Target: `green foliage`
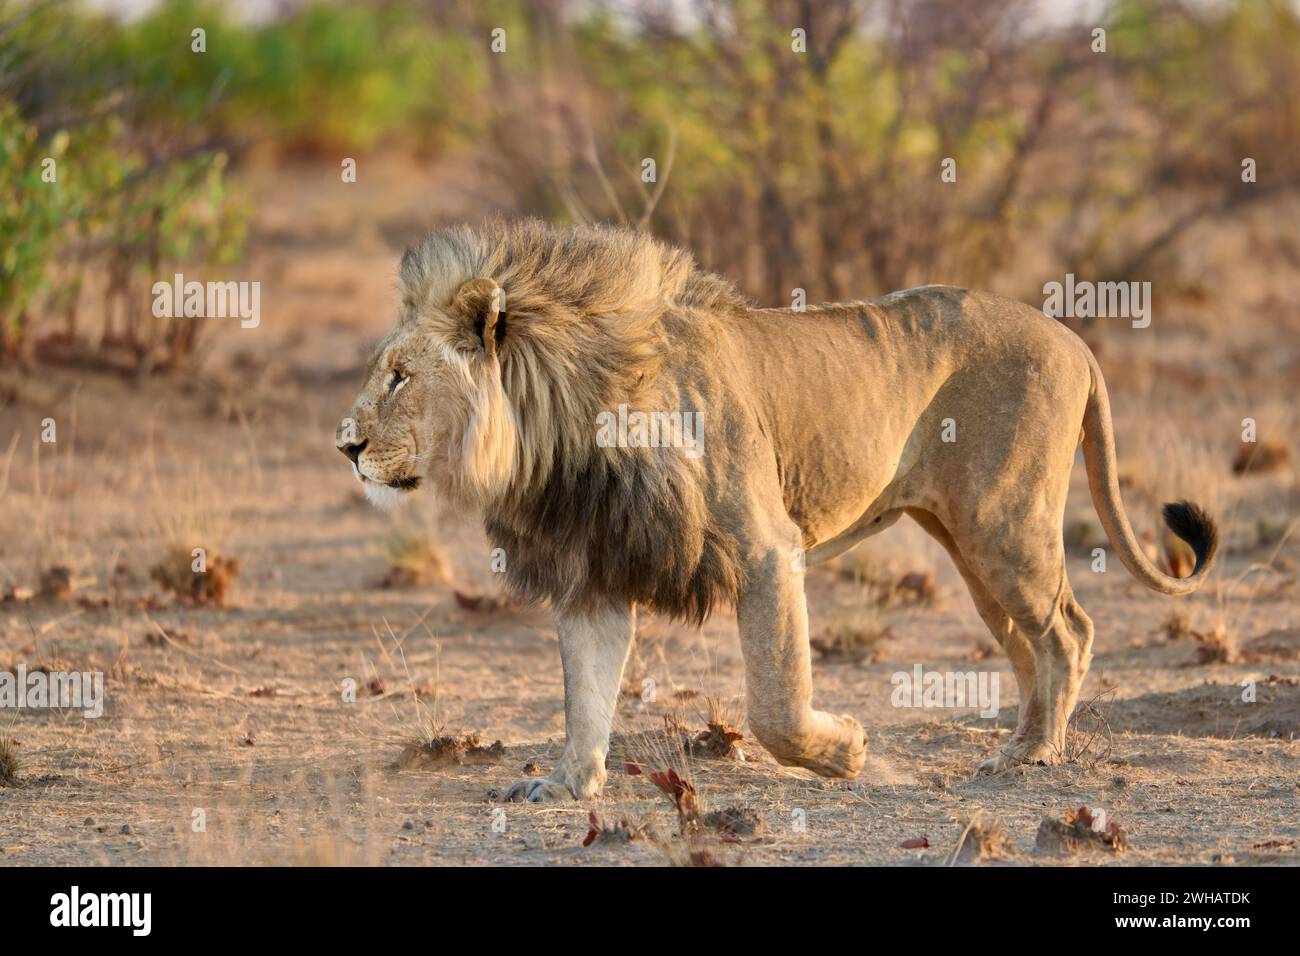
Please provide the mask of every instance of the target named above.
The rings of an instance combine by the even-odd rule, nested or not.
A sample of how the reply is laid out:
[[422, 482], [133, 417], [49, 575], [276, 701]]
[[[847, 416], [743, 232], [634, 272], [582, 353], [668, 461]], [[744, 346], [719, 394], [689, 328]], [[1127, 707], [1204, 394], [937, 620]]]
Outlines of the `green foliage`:
[[1273, 178], [1300, 176], [1300, 155], [1294, 147], [1300, 132], [1300, 101], [1288, 94], [1300, 83], [1300, 12], [1287, 0], [1245, 0], [1208, 9], [1202, 17], [1160, 16], [1150, 3], [1124, 0], [1115, 7], [1111, 51], [1128, 77], [1139, 108], [1164, 119], [1180, 134], [1178, 142], [1191, 153], [1182, 175], [1230, 175], [1242, 156], [1250, 155], [1269, 168]]
[[[385, 134], [427, 123], [436, 133], [435, 121], [448, 115], [447, 105], [462, 101], [481, 79], [464, 38], [434, 31], [410, 5], [353, 6], [329, 3], [310, 3], [285, 18], [252, 25], [233, 22], [225, 5], [197, 0], [170, 0], [135, 22], [114, 27], [89, 55], [89, 75], [130, 84], [146, 122], [155, 127], [194, 128], [238, 142], [272, 140], [287, 145], [368, 149]], [[206, 53], [192, 52], [192, 30], [203, 28]]]
[[128, 283], [132, 275], [158, 269], [160, 263], [201, 256], [212, 261], [228, 261], [237, 254], [243, 239], [243, 216], [237, 206], [227, 202], [224, 179], [225, 155], [216, 151], [154, 164], [142, 149], [131, 144], [124, 124], [115, 117], [94, 118], [41, 137], [38, 126], [22, 117], [14, 103], [0, 99], [0, 345], [11, 351], [27, 334], [30, 311], [42, 292], [57, 300], [66, 289], [49, 289], [57, 268], [74, 289], [89, 258], [84, 250], [95, 247], [117, 269], [120, 280]]
[[[929, 281], [987, 285], [1016, 266], [1013, 250], [1031, 231], [1048, 255], [1078, 271], [1120, 277], [1167, 267], [1155, 258], [1202, 216], [1300, 185], [1300, 101], [1284, 94], [1300, 85], [1300, 18], [1290, 0], [1239, 0], [1192, 11], [1174, 0], [1117, 0], [1099, 17], [1109, 36], [1105, 56], [1090, 51], [1090, 31], [1078, 25], [1049, 31], [1021, 30], [1013, 4], [948, 17], [945, 8], [968, 10], [966, 0], [933, 0], [910, 21], [911, 4], [887, 5], [883, 22], [868, 27], [864, 4], [831, 0], [812, 6], [792, 0], [718, 0], [696, 8], [702, 15], [631, 30], [619, 17], [595, 15], [580, 20], [564, 57], [578, 73], [584, 115], [568, 124], [578, 145], [508, 154], [511, 138], [547, 144], [540, 102], [504, 115], [499, 154], [511, 163], [508, 180], [529, 209], [551, 217], [640, 220], [669, 238], [690, 243], [710, 267], [726, 272], [762, 302], [783, 302], [797, 285], [817, 299], [878, 292]], [[663, 163], [669, 141], [678, 146], [670, 187], [660, 198], [625, 174], [647, 156]], [[1258, 160], [1264, 189], [1242, 188], [1238, 166], [1246, 155]], [[998, 29], [950, 31], [941, 27], [955, 18], [990, 25], [1000, 16]], [[807, 24], [806, 53], [791, 52], [790, 26]], [[958, 181], [940, 183], [941, 163], [956, 160]]]
[[[207, 0], [166, 0], [137, 19], [122, 21], [64, 2], [18, 12], [0, 0], [0, 352], [12, 351], [25, 335], [37, 300], [74, 314], [83, 270], [95, 261], [109, 270], [112, 289], [124, 302], [137, 279], [157, 275], [167, 262], [229, 262], [242, 251], [246, 214], [229, 194], [225, 174], [228, 152], [264, 142], [286, 149], [365, 151], [396, 132], [423, 147], [448, 142], [473, 126], [472, 110], [465, 110], [484, 82], [483, 64], [463, 35], [436, 30], [409, 4], [350, 5], [314, 2], [282, 18], [260, 23], [239, 22], [225, 5]], [[57, 164], [53, 183], [41, 179], [47, 157]], [[198, 28], [204, 30], [202, 53], [194, 49]]]
[[13, 104], [0, 103], [0, 324], [0, 343], [19, 338], [21, 334], [20, 317], [42, 284], [46, 259], [56, 235], [68, 218], [71, 204], [66, 191], [59, 185], [50, 186], [41, 182], [42, 160], [46, 155], [56, 162], [65, 156], [68, 138], [66, 134], [54, 138], [42, 149], [34, 126], [24, 121]]

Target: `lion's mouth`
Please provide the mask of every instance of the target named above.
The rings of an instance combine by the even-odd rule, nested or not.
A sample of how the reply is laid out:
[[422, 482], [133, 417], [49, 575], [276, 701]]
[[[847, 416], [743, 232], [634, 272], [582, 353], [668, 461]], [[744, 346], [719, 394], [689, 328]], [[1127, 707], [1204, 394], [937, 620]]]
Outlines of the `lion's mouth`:
[[422, 479], [418, 476], [411, 476], [394, 479], [386, 482], [367, 474], [360, 468], [359, 463], [354, 461], [353, 465], [354, 475], [364, 484], [376, 485], [402, 491], [411, 491], [419, 487]]

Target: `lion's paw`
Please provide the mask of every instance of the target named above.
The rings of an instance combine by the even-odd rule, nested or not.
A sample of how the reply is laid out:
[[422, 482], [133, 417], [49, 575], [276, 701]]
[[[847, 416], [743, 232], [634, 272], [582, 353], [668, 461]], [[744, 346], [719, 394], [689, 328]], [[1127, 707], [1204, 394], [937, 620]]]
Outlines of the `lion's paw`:
[[1035, 766], [1047, 766], [1060, 762], [1060, 752], [1047, 742], [1027, 743], [1013, 740], [991, 757], [981, 762], [976, 771], [976, 776], [1000, 774], [1013, 769]]
[[857, 776], [865, 764], [867, 752], [867, 739], [862, 726], [856, 719], [848, 715], [835, 716], [822, 714], [824, 733], [811, 747], [802, 741], [798, 749], [775, 749], [769, 746], [780, 764], [803, 767], [825, 777], [852, 779]]
[[838, 716], [836, 723], [841, 736], [838, 746], [824, 757], [822, 775], [849, 779], [857, 777], [865, 764], [867, 752], [867, 740], [865, 732], [860, 722], [851, 716], [846, 714]]

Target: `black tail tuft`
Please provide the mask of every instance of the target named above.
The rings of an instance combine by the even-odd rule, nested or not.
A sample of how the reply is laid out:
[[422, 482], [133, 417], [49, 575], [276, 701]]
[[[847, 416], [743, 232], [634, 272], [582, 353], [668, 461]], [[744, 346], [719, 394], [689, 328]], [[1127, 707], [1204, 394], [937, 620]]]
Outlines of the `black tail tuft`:
[[1190, 546], [1195, 554], [1196, 562], [1193, 574], [1198, 573], [1212, 561], [1218, 546], [1218, 532], [1216, 524], [1206, 511], [1196, 504], [1186, 501], [1175, 503], [1166, 503], [1163, 507], [1163, 517], [1166, 524], [1171, 531]]

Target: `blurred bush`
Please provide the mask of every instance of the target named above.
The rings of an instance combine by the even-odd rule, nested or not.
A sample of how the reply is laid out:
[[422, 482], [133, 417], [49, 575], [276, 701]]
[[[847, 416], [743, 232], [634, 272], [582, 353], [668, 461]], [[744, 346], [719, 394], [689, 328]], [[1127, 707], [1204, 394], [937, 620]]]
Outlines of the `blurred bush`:
[[[1037, 259], [1038, 275], [1069, 270], [1097, 279], [1149, 280], [1172, 265], [1168, 253], [1198, 221], [1300, 188], [1300, 100], [1284, 92], [1300, 88], [1300, 14], [1288, 0], [1244, 0], [1193, 6], [1177, 0], [1117, 0], [1093, 19], [1048, 24], [1032, 0], [873, 2], [857, 0], [701, 0], [688, 18], [668, 16], [662, 3], [633, 4], [621, 19], [595, 17], [538, 31], [552, 48], [529, 76], [499, 78], [490, 151], [529, 209], [570, 220], [612, 219], [641, 224], [692, 246], [710, 267], [724, 271], [765, 304], [787, 304], [797, 287], [812, 301], [873, 295], [925, 282], [978, 285], [1033, 298], [1038, 288], [1014, 276], [1026, 250]], [[644, 157], [656, 158], [660, 183], [646, 185], [637, 178]], [[1256, 184], [1240, 181], [1245, 156], [1267, 171]], [[1107, 29], [1105, 53], [1092, 49], [1094, 27]], [[944, 160], [955, 160], [956, 183], [940, 182]]]
[[[438, 31], [408, 4], [347, 5], [307, 4], [286, 17], [262, 23], [237, 22], [222, 4], [173, 0], [125, 22], [68, 2], [0, 3], [0, 353], [11, 357], [31, 349], [32, 316], [62, 316], [65, 325], [43, 351], [77, 351], [77, 317], [85, 273], [92, 268], [107, 273], [105, 336], [94, 346], [114, 363], [153, 369], [173, 365], [194, 353], [202, 324], [155, 320], [143, 291], [178, 262], [228, 263], [241, 252], [248, 213], [228, 194], [227, 161], [262, 143], [280, 151], [366, 150], [395, 130], [420, 149], [436, 148], [457, 136], [457, 110], [474, 91], [477, 73], [466, 39]], [[192, 49], [192, 30], [202, 27], [205, 53]], [[45, 159], [54, 159], [53, 182]]]
[[[290, 15], [263, 23], [239, 23], [221, 3], [169, 0], [142, 19], [111, 30], [86, 61], [85, 73], [130, 85], [139, 119], [146, 125], [183, 135], [187, 129], [237, 144], [272, 141], [287, 149], [369, 149], [385, 134], [399, 129], [413, 132], [423, 146], [435, 145], [455, 120], [455, 110], [473, 90], [477, 73], [467, 38], [439, 31], [420, 17], [418, 4], [363, 4], [309, 3], [296, 8]], [[207, 54], [197, 55], [191, 51], [191, 30], [204, 28]]]
[[[245, 215], [226, 187], [227, 166], [255, 147], [311, 157], [393, 147], [431, 153], [465, 149], [498, 208], [565, 221], [620, 221], [682, 242], [765, 304], [784, 304], [801, 287], [810, 300], [868, 296], [930, 280], [975, 285], [1033, 297], [1030, 277], [1070, 270], [1097, 280], [1147, 280], [1175, 266], [1177, 243], [1194, 224], [1300, 187], [1300, 15], [1288, 0], [1188, 4], [1185, 0], [1114, 0], [1088, 21], [1043, 20], [1033, 0], [730, 0], [586, 2], [559, 0], [383, 0], [289, 5], [264, 22], [241, 19], [216, 0], [166, 0], [125, 22], [65, 1], [0, 2], [0, 312], [6, 351], [19, 349], [34, 313], [65, 316], [64, 338], [74, 339], [82, 273], [90, 267], [109, 271], [110, 341], [151, 366], [194, 351], [186, 332], [152, 323], [136, 284], [181, 260], [227, 261], [240, 253]], [[1259, 163], [1260, 182], [1242, 184], [1239, 164], [1248, 155]], [[42, 182], [39, 163], [50, 156], [60, 164], [58, 185]], [[506, 30], [508, 53], [490, 51], [491, 32]], [[206, 30], [206, 54], [191, 52], [191, 30]], [[956, 160], [957, 182], [939, 180], [945, 159]], [[1106, 52], [1094, 51], [1092, 30], [1107, 31]]]

